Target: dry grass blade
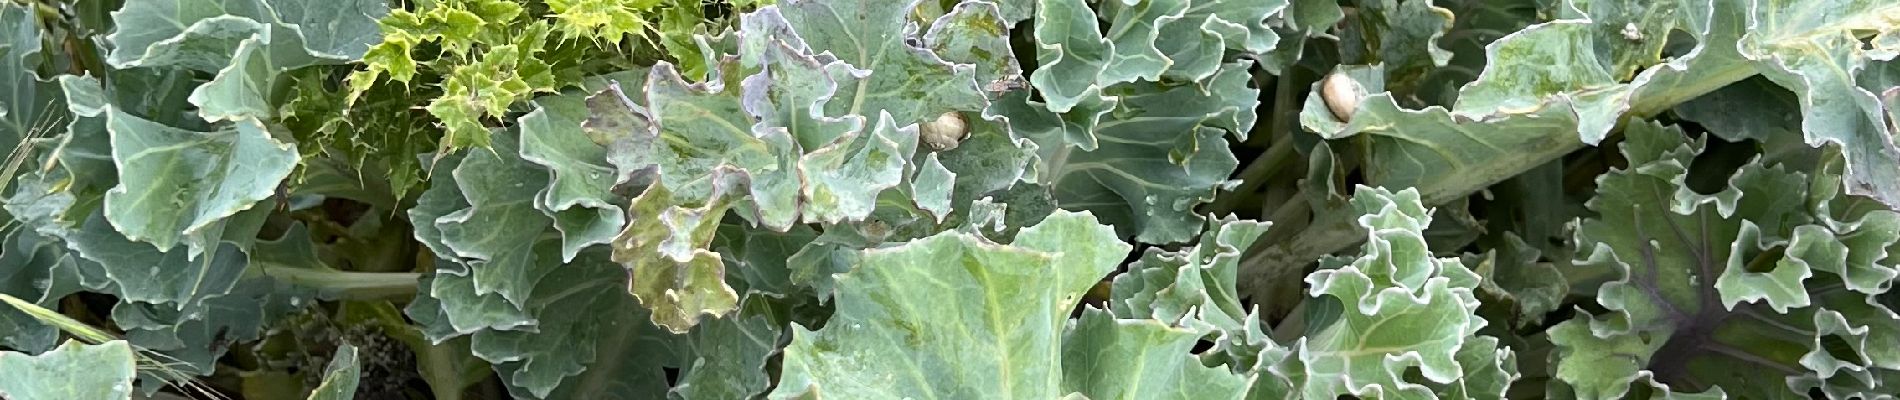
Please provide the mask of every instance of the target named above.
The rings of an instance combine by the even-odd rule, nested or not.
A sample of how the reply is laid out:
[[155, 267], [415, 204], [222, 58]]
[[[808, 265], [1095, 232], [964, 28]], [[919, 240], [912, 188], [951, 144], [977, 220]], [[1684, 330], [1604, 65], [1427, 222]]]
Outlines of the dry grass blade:
[[[0, 292], [0, 301], [26, 314], [43, 323], [50, 325], [88, 344], [97, 344], [122, 339], [115, 334], [86, 324], [58, 312]], [[138, 369], [161, 377], [181, 390], [203, 398], [218, 399], [229, 399], [216, 390], [198, 381], [192, 376], [173, 366], [186, 364], [168, 355], [132, 346], [138, 357], [135, 361]]]

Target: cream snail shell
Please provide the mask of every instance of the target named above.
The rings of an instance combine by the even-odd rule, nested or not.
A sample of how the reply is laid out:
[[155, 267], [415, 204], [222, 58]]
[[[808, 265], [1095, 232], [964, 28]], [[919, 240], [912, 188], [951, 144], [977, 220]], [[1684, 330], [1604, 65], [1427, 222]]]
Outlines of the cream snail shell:
[[1364, 87], [1355, 80], [1338, 71], [1334, 71], [1322, 80], [1320, 84], [1320, 94], [1327, 108], [1336, 119], [1342, 122], [1350, 122], [1351, 116], [1357, 109], [1364, 98], [1368, 95]]
[[939, 151], [955, 149], [969, 134], [969, 123], [962, 114], [953, 111], [943, 113], [933, 120], [920, 125], [920, 138], [927, 145], [934, 149]]

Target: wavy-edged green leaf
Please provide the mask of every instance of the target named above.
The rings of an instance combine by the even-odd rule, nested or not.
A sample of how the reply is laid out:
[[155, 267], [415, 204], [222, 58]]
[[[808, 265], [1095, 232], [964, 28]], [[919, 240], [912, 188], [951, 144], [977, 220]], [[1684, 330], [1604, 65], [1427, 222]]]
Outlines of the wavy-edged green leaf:
[[1179, 19], [1162, 25], [1155, 40], [1156, 47], [1161, 49], [1171, 63], [1164, 73], [1165, 77], [1193, 81], [1204, 81], [1221, 70], [1229, 59], [1223, 55], [1230, 52], [1238, 52], [1249, 58], [1258, 58], [1278, 49], [1281, 38], [1268, 26], [1270, 17], [1282, 16], [1295, 4], [1312, 2], [1275, 0], [1191, 0]]
[[1153, 319], [1183, 326], [1207, 326], [1222, 332], [1216, 347], [1225, 350], [1232, 345], [1257, 345], [1265, 336], [1259, 336], [1261, 327], [1258, 316], [1246, 308], [1235, 295], [1237, 264], [1242, 253], [1270, 227], [1269, 223], [1236, 220], [1230, 216], [1209, 222], [1196, 245], [1179, 251], [1149, 250], [1128, 267], [1130, 272], [1114, 277], [1110, 309], [1117, 317]]
[[912, 183], [911, 191], [915, 198], [915, 203], [918, 208], [930, 212], [940, 222], [953, 211], [952, 202], [952, 190], [955, 186], [957, 175], [942, 164], [941, 159], [935, 152], [925, 156], [924, 160], [918, 167], [919, 171]]
[[[554, 216], [554, 225], [563, 235], [563, 259], [570, 260], [585, 247], [608, 242], [627, 221], [617, 205], [624, 197], [611, 191], [617, 179], [614, 167], [607, 162], [607, 145], [591, 139], [581, 127], [588, 117], [584, 94], [570, 92], [561, 95], [544, 97], [534, 101], [535, 110], [519, 118], [521, 158], [548, 169], [549, 185], [537, 195], [536, 207]], [[628, 71], [590, 80], [589, 88], [605, 87], [609, 82], [636, 84], [646, 76], [640, 71]]]
[[[1038, 58], [1042, 63], [1030, 78], [1031, 84], [1043, 95], [1049, 110], [1064, 114], [1086, 99], [1100, 96], [1102, 87], [1116, 82], [1111, 80], [1103, 83], [1111, 58], [1118, 56], [1109, 39], [1103, 38], [1094, 13], [1083, 0], [1037, 0], [1035, 38], [1038, 45]], [[1150, 64], [1161, 64], [1159, 59]]]
[[75, 231], [64, 238], [70, 248], [86, 259], [99, 265], [124, 300], [169, 305], [182, 310], [208, 298], [225, 294], [239, 279], [247, 263], [247, 256], [232, 244], [219, 242], [215, 251], [207, 251], [190, 258], [188, 249], [176, 248], [169, 251], [159, 251], [148, 244], [133, 241], [114, 230], [103, 215], [95, 212]]
[[[1321, 269], [1306, 278], [1311, 295], [1336, 307], [1330, 319], [1308, 320], [1308, 334], [1295, 346], [1304, 369], [1304, 397], [1329, 398], [1345, 395], [1358, 396], [1432, 397], [1426, 385], [1478, 385], [1500, 388], [1487, 396], [1499, 397], [1515, 374], [1509, 350], [1497, 347], [1496, 341], [1476, 341], [1476, 332], [1488, 323], [1476, 315], [1478, 276], [1454, 258], [1435, 258], [1426, 246], [1422, 232], [1432, 219], [1414, 190], [1394, 192], [1360, 186], [1351, 203], [1362, 215], [1358, 221], [1369, 233], [1364, 255], [1354, 258], [1330, 258], [1321, 261]], [[1505, 373], [1467, 376], [1459, 354], [1466, 346], [1478, 346], [1483, 357], [1478, 359], [1505, 369]], [[1407, 370], [1414, 368], [1421, 380], [1417, 382]], [[1490, 378], [1492, 382], [1473, 382]]]
[[871, 131], [852, 133], [839, 137], [836, 144], [817, 149], [802, 157], [798, 166], [804, 177], [803, 192], [806, 220], [830, 223], [860, 219], [874, 211], [878, 193], [902, 183], [906, 170], [912, 169], [907, 165], [917, 147], [918, 129], [916, 125], [896, 126], [890, 114], [881, 114], [871, 122]]
[[[1665, 392], [1721, 392], [1749, 398], [1795, 396], [1808, 393], [1808, 384], [1819, 383], [1823, 393], [1857, 386], [1835, 378], [1878, 386], [1883, 372], [1900, 359], [1871, 355], [1841, 360], [1826, 342], [1868, 343], [1840, 321], [1859, 326], [1892, 326], [1900, 320], [1863, 285], [1892, 278], [1893, 260], [1876, 260], [1871, 254], [1885, 254], [1900, 238], [1886, 229], [1900, 216], [1884, 210], [1858, 216], [1853, 222], [1836, 221], [1816, 205], [1834, 198], [1838, 193], [1810, 193], [1808, 175], [1751, 161], [1729, 176], [1721, 190], [1706, 195], [1687, 188], [1687, 178], [1704, 148], [1700, 140], [1686, 142], [1679, 130], [1641, 123], [1628, 129], [1622, 151], [1631, 164], [1599, 178], [1598, 196], [1587, 204], [1599, 216], [1583, 222], [1577, 233], [1585, 265], [1606, 266], [1617, 272], [1617, 279], [1598, 288], [1599, 301], [1609, 313], [1577, 317], [1558, 328], [1566, 333], [1552, 337], [1560, 352], [1556, 375], [1570, 392], [1582, 398], [1618, 397], [1637, 389], [1638, 380]], [[1614, 361], [1616, 369], [1593, 364]], [[1816, 190], [1840, 190], [1836, 187], [1815, 186]]]
[[1228, 50], [1258, 55], [1274, 50], [1280, 38], [1268, 28], [1266, 19], [1279, 13], [1289, 4], [1284, 0], [1253, 1], [1205, 0], [1113, 1], [1103, 3], [1100, 17], [1081, 0], [1039, 0], [1035, 32], [1041, 65], [1029, 81], [1042, 94], [1050, 111], [1067, 114], [1075, 105], [1091, 101], [1094, 96], [1113, 96], [1112, 85], [1139, 81], [1158, 81], [1165, 77], [1188, 81], [1203, 81], [1222, 70]]
[[[963, 233], [948, 232], [889, 248], [867, 250], [857, 268], [839, 276], [836, 314], [821, 330], [795, 329], [793, 343], [787, 348], [780, 383], [770, 398], [809, 396], [876, 397], [1010, 397], [1053, 398], [1061, 396], [1061, 334], [1069, 311], [1089, 285], [1112, 269], [1129, 247], [1086, 214], [1058, 213], [1037, 226], [1023, 229], [1014, 245], [1000, 245]], [[941, 307], [947, 296], [960, 297], [961, 307]]]
[[1031, 5], [1031, 1], [1001, 1], [1000, 6], [994, 2], [962, 2], [931, 24], [923, 39], [925, 45], [945, 61], [975, 65], [974, 77], [978, 83], [987, 86], [1003, 82], [1014, 82], [1020, 80], [1022, 71], [1013, 55], [1007, 31], [1012, 24], [1003, 10], [1015, 5]]
[[[1481, 77], [1463, 87], [1453, 109], [1428, 108], [1412, 111], [1389, 105], [1391, 95], [1372, 92], [1345, 123], [1328, 118], [1325, 108], [1306, 107], [1301, 124], [1327, 137], [1344, 137], [1363, 132], [1373, 133], [1370, 147], [1361, 157], [1390, 165], [1362, 168], [1363, 176], [1399, 171], [1394, 182], [1367, 179], [1380, 186], [1418, 186], [1429, 204], [1467, 195], [1510, 174], [1543, 164], [1582, 145], [1603, 139], [1622, 115], [1647, 116], [1772, 68], [1743, 55], [1770, 45], [1804, 48], [1806, 41], [1825, 39], [1855, 48], [1839, 38], [1852, 32], [1882, 31], [1875, 22], [1892, 13], [1892, 6], [1865, 2], [1826, 7], [1782, 6], [1739, 0], [1723, 0], [1657, 5], [1628, 2], [1568, 1], [1553, 11], [1558, 20], [1537, 24], [1490, 43]], [[1250, 271], [1281, 270], [1339, 248], [1335, 245], [1310, 246], [1289, 243], [1264, 250], [1248, 263]], [[1296, 242], [1340, 242], [1352, 227], [1334, 220]], [[1656, 42], [1674, 29], [1695, 38], [1694, 46], [1664, 53]], [[1859, 152], [1881, 152], [1877, 136], [1855, 134]], [[1813, 144], [1856, 131], [1846, 129], [1807, 133]], [[1435, 171], [1428, 179], [1408, 181], [1403, 171]], [[1857, 163], [1878, 163], [1878, 157], [1858, 157]], [[1854, 96], [1862, 103], [1874, 99], [1863, 91]], [[1363, 84], [1383, 81], [1356, 76]], [[1871, 187], [1849, 192], [1867, 194]], [[1827, 90], [1853, 91], [1851, 86]], [[1827, 15], [1810, 12], [1830, 9]]]
[[140, 66], [183, 65], [208, 72], [217, 72], [232, 56], [230, 50], [252, 33], [243, 30], [267, 28], [291, 35], [296, 47], [285, 52], [302, 51], [309, 56], [345, 60], [361, 57], [382, 35], [369, 24], [389, 10], [378, 0], [353, 0], [347, 3], [315, 7], [293, 1], [241, 0], [164, 0], [129, 2], [127, 7], [113, 13], [116, 30], [106, 38], [115, 45], [107, 60], [120, 69]]
[[1807, 144], [1818, 147], [1829, 144], [1839, 146], [1846, 159], [1847, 193], [1872, 197], [1892, 207], [1900, 207], [1900, 149], [1885, 111], [1894, 105], [1887, 86], [1876, 84], [1870, 75], [1892, 67], [1892, 49], [1876, 43], [1873, 49], [1865, 48], [1860, 37], [1868, 34], [1891, 35], [1900, 30], [1892, 21], [1900, 16], [1900, 4], [1882, 1], [1841, 0], [1819, 3], [1772, 0], [1754, 0], [1746, 14], [1747, 30], [1738, 43], [1739, 52], [1765, 77], [1795, 92], [1801, 103], [1802, 128]]
[[125, 332], [125, 338], [143, 353], [148, 352], [160, 354], [170, 370], [156, 371], [141, 371], [141, 387], [151, 391], [161, 384], [178, 384], [190, 375], [211, 376], [218, 366], [217, 361], [235, 346], [257, 339], [274, 324], [314, 300], [314, 294], [307, 288], [297, 287], [272, 278], [253, 275], [240, 280], [224, 293], [181, 309], [166, 305], [156, 305], [123, 301], [112, 308], [112, 320]]
[[518, 307], [524, 304], [531, 287], [554, 266], [553, 260], [540, 260], [537, 250], [554, 221], [534, 206], [535, 196], [547, 186], [546, 172], [520, 157], [512, 132], [500, 132], [492, 151], [473, 151], [458, 164], [452, 172], [453, 179], [437, 183], [456, 185], [469, 206], [430, 221], [440, 231], [442, 244], [466, 262], [477, 294], [498, 294]]
[[1225, 135], [1252, 129], [1258, 90], [1250, 87], [1245, 63], [1228, 65], [1202, 86], [1167, 86], [1145, 83], [1131, 84], [1116, 106], [1091, 130], [1100, 147], [1087, 151], [1069, 145], [1060, 137], [1028, 136], [1038, 142], [1042, 156], [1041, 175], [1036, 180], [1052, 187], [1058, 205], [1066, 209], [1091, 211], [1123, 233], [1148, 243], [1171, 243], [1190, 239], [1206, 220], [1194, 211], [1197, 205], [1211, 201], [1215, 191], [1225, 184], [1238, 163], [1227, 146]]
[[[753, 125], [735, 92], [740, 86], [732, 77], [736, 64], [726, 63], [720, 75], [728, 81], [686, 84], [670, 66], [663, 64], [653, 69], [644, 93], [634, 93], [645, 98], [637, 102], [621, 92], [617, 84], [589, 99], [591, 115], [586, 125], [595, 135], [613, 140], [607, 157], [618, 169], [622, 181], [632, 178], [635, 173], [654, 174], [653, 181], [666, 186], [680, 204], [697, 205], [711, 201], [713, 186], [709, 177], [719, 168], [729, 168], [746, 174], [750, 194], [746, 200], [758, 210], [757, 221], [767, 226], [781, 227], [790, 225], [797, 216], [798, 190], [796, 172], [790, 167], [793, 138], [783, 130], [767, 131], [756, 137], [749, 128]], [[651, 111], [639, 104], [656, 104]]]
[[0, 395], [18, 399], [130, 399], [135, 368], [134, 351], [126, 342], [117, 340], [95, 345], [87, 345], [70, 340], [53, 350], [36, 356], [12, 352], [0, 353]]
[[1212, 344], [1210, 349], [1200, 353], [1200, 362], [1207, 365], [1220, 365], [1251, 380], [1248, 398], [1296, 396], [1293, 384], [1284, 372], [1271, 369], [1276, 363], [1269, 360], [1286, 358], [1289, 350], [1268, 338], [1268, 325], [1262, 322], [1258, 308], [1243, 306], [1235, 287], [1239, 258], [1269, 227], [1269, 223], [1237, 220], [1230, 216], [1210, 221], [1196, 245], [1176, 251], [1149, 250], [1128, 267], [1128, 272], [1113, 278], [1108, 309], [1119, 318], [1156, 320], [1174, 326], [1206, 332], [1198, 336]]

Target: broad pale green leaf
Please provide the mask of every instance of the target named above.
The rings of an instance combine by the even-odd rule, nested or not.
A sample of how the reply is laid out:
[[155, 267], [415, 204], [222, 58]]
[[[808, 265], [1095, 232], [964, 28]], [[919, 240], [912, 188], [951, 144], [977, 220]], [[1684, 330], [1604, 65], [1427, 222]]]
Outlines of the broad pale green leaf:
[[[744, 107], [735, 93], [740, 86], [733, 73], [738, 65], [727, 62], [720, 77], [732, 77], [723, 84], [716, 83], [686, 84], [670, 66], [663, 64], [653, 69], [644, 93], [644, 101], [635, 102], [621, 92], [622, 86], [613, 86], [589, 100], [590, 118], [586, 125], [596, 135], [613, 140], [607, 157], [618, 169], [621, 181], [637, 174], [655, 174], [653, 181], [666, 186], [680, 204], [695, 205], [711, 201], [713, 186], [709, 178], [717, 169], [726, 168], [745, 173], [749, 180], [747, 200], [759, 210], [758, 222], [773, 227], [789, 226], [797, 217], [798, 186], [795, 168], [789, 168], [793, 146], [792, 137], [783, 130], [768, 130], [763, 137], [754, 135]], [[639, 104], [656, 104], [651, 111]]]
[[[766, 390], [771, 380], [765, 369], [768, 360], [778, 349], [782, 328], [761, 315], [746, 315], [743, 310], [740, 314], [706, 323], [688, 335], [687, 344], [692, 355], [686, 362], [678, 384], [670, 392], [673, 396], [683, 399], [720, 399], [749, 398]], [[755, 297], [746, 301], [763, 300]]]
[[1646, 341], [1635, 335], [1621, 335], [1605, 338], [1592, 334], [1587, 321], [1572, 320], [1561, 323], [1548, 331], [1552, 342], [1560, 346], [1560, 353], [1554, 356], [1554, 377], [1572, 387], [1574, 397], [1585, 399], [1622, 398], [1629, 385], [1638, 380], [1649, 379], [1646, 374], [1641, 372], [1661, 343]]
[[[1434, 106], [1416, 110], [1399, 107], [1395, 93], [1380, 93], [1385, 86], [1385, 72], [1367, 73], [1351, 68], [1349, 75], [1370, 93], [1343, 122], [1335, 118], [1319, 102], [1317, 86], [1302, 113], [1302, 126], [1327, 138], [1340, 138], [1369, 133], [1349, 156], [1363, 159], [1358, 171], [1370, 184], [1387, 187], [1417, 187], [1428, 204], [1439, 204], [1459, 198], [1605, 137], [1624, 114], [1647, 116], [1754, 74], [1732, 46], [1742, 32], [1741, 16], [1746, 4], [1701, 2], [1657, 4], [1611, 1], [1573, 1], [1554, 7], [1557, 20], [1536, 24], [1488, 43], [1480, 76], [1460, 89], [1451, 109]], [[1316, 222], [1307, 237], [1258, 252], [1246, 265], [1249, 271], [1283, 270], [1339, 249], [1340, 245], [1315, 245], [1307, 243], [1351, 242], [1353, 225], [1334, 218]], [[1696, 40], [1692, 48], [1665, 59], [1657, 42], [1674, 31], [1684, 32]], [[1503, 6], [1476, 5], [1474, 12], [1488, 16]], [[1245, 274], [1269, 279], [1280, 274]], [[1508, 27], [1512, 18], [1495, 18]], [[1442, 94], [1432, 103], [1443, 103]]]
[[273, 195], [278, 184], [289, 175], [299, 159], [296, 149], [271, 137], [259, 121], [251, 120], [238, 121], [230, 128], [212, 132], [195, 132], [163, 125], [122, 111], [110, 110], [107, 114], [107, 129], [111, 136], [113, 161], [120, 172], [120, 181], [105, 197], [105, 215], [112, 225], [132, 240], [149, 243], [161, 251], [171, 249], [180, 242], [189, 243], [193, 253], [204, 251], [210, 244], [188, 238], [210, 234], [222, 229], [224, 220]]
[[[106, 39], [115, 45], [107, 60], [120, 69], [141, 66], [174, 65], [180, 63], [205, 72], [217, 72], [234, 55], [217, 53], [237, 48], [238, 41], [249, 38], [249, 34], [282, 35], [297, 47], [284, 52], [303, 51], [307, 56], [346, 60], [359, 58], [382, 36], [372, 23], [389, 11], [380, 0], [356, 0], [319, 6], [296, 0], [161, 0], [128, 2], [127, 7], [112, 13], [116, 28]], [[242, 30], [247, 27], [255, 27], [249, 33]]]
[[1521, 376], [1518, 371], [1517, 356], [1514, 352], [1501, 346], [1497, 338], [1488, 336], [1474, 336], [1466, 345], [1461, 347], [1456, 357], [1459, 364], [1464, 369], [1462, 379], [1449, 383], [1431, 383], [1439, 398], [1458, 399], [1506, 399], [1512, 384]]
[[1104, 310], [1088, 308], [1063, 339], [1062, 371], [1064, 389], [1095, 399], [1219, 399], [1240, 398], [1247, 389], [1247, 382], [1243, 377], [1223, 368], [1203, 365], [1190, 353], [1200, 335], [1195, 329], [1171, 326], [1158, 320], [1138, 319], [1117, 319]]
[[1093, 97], [1114, 95], [1111, 86], [1140, 80], [1157, 81], [1165, 76], [1187, 81], [1204, 81], [1221, 70], [1228, 50], [1260, 55], [1273, 50], [1280, 38], [1267, 27], [1267, 19], [1286, 7], [1286, 1], [1180, 0], [1137, 1], [1123, 0], [1104, 2], [1101, 9], [1107, 32], [1099, 31], [1096, 13], [1080, 0], [1039, 0], [1035, 34], [1041, 66], [1029, 80], [1046, 100], [1049, 110], [1065, 114], [1078, 104], [1094, 101]]
[[117, 340], [95, 345], [87, 345], [70, 340], [53, 350], [37, 356], [13, 352], [0, 353], [0, 395], [15, 399], [130, 399], [135, 368], [134, 352], [126, 342]]
[[1268, 358], [1285, 357], [1286, 349], [1268, 338], [1267, 325], [1261, 322], [1258, 308], [1242, 305], [1235, 286], [1237, 265], [1243, 252], [1266, 231], [1269, 224], [1255, 221], [1239, 221], [1230, 216], [1211, 221], [1195, 246], [1176, 251], [1149, 250], [1137, 261], [1128, 266], [1128, 272], [1113, 278], [1108, 309], [1118, 317], [1157, 320], [1172, 326], [1208, 331], [1201, 339], [1212, 342], [1212, 348], [1201, 353], [1200, 362], [1209, 365], [1223, 365], [1232, 371], [1254, 381], [1250, 392], [1293, 396], [1292, 383], [1286, 381], [1285, 372], [1269, 370]]
[[894, 247], [867, 250], [857, 268], [838, 277], [837, 312], [821, 330], [795, 329], [793, 343], [787, 349], [779, 387], [769, 397], [978, 398], [991, 397], [1060, 398], [1062, 333], [1069, 312], [1090, 283], [1112, 270], [1128, 248], [1088, 215], [1061, 212], [1021, 232], [1015, 245], [1000, 245], [963, 233], [948, 232]]
[[[1170, 61], [1170, 66], [1163, 76], [1192, 81], [1204, 81], [1221, 70], [1228, 58], [1223, 55], [1229, 52], [1238, 52], [1250, 56], [1264, 55], [1277, 49], [1281, 37], [1268, 27], [1269, 17], [1282, 14], [1289, 8], [1289, 2], [1282, 0], [1189, 0], [1179, 19], [1162, 24], [1155, 40], [1155, 46], [1160, 49]], [[1123, 4], [1135, 3], [1123, 0]]]
[[[469, 203], [458, 185], [443, 182], [433, 184], [424, 190], [417, 199], [415, 205], [405, 211], [413, 228], [415, 239], [426, 247], [439, 258], [449, 260], [462, 260], [459, 256], [443, 242], [443, 233], [436, 225], [436, 221], [454, 212], [469, 208]], [[459, 166], [466, 154], [458, 154], [444, 157], [434, 163], [435, 170], [431, 173], [452, 174]]]
[[326, 367], [320, 384], [312, 392], [308, 398], [312, 400], [341, 400], [354, 398], [361, 375], [361, 369], [357, 348], [349, 343], [343, 343], [335, 351], [330, 362]]
[[162, 384], [176, 384], [179, 379], [191, 376], [210, 376], [217, 366], [217, 360], [233, 347], [259, 338], [269, 327], [313, 301], [315, 296], [309, 289], [293, 286], [272, 278], [254, 275], [241, 280], [219, 295], [181, 309], [168, 305], [122, 302], [112, 307], [111, 316], [116, 325], [125, 331], [125, 337], [135, 348], [159, 354], [158, 359], [167, 360], [173, 372], [141, 371], [141, 387], [149, 391]]
[[227, 293], [239, 279], [247, 263], [247, 256], [231, 243], [218, 243], [215, 251], [208, 251], [189, 258], [187, 249], [179, 248], [161, 252], [146, 243], [135, 242], [117, 232], [102, 214], [95, 212], [75, 231], [65, 237], [68, 247], [86, 259], [99, 265], [113, 284], [122, 300], [167, 305], [174, 309], [194, 308], [205, 299]]
[[434, 275], [424, 279], [421, 284], [426, 296], [420, 296], [404, 311], [421, 327], [425, 337], [438, 344], [455, 337], [489, 329], [499, 330], [520, 329], [531, 329], [536, 322], [532, 316], [496, 294], [480, 295], [475, 293], [474, 284], [463, 266], [446, 261], [438, 261]]

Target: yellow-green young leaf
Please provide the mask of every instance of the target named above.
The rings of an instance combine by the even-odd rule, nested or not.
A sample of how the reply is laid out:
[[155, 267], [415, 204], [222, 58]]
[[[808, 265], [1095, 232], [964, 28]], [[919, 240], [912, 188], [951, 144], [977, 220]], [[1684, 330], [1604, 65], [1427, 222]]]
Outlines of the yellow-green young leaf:
[[556, 28], [568, 39], [585, 37], [595, 41], [618, 42], [630, 35], [642, 35], [654, 27], [650, 19], [665, 0], [550, 0], [547, 4], [556, 22]]
[[662, 182], [652, 184], [629, 206], [630, 222], [612, 243], [614, 261], [626, 266], [630, 273], [629, 291], [645, 306], [653, 311], [653, 322], [677, 333], [683, 333], [699, 322], [701, 314], [722, 316], [737, 308], [738, 294], [725, 283], [725, 267], [720, 254], [707, 250], [720, 219], [736, 200], [728, 198], [726, 191], [737, 189], [735, 176], [714, 172], [715, 187], [710, 202], [698, 207], [683, 207]]
[[53, 350], [36, 356], [13, 352], [0, 352], [0, 395], [12, 399], [28, 400], [43, 399], [129, 399], [133, 391], [132, 382], [135, 372], [135, 361], [133, 349], [125, 341], [115, 340], [96, 345], [87, 345], [70, 340]]

